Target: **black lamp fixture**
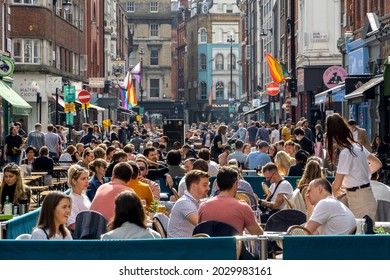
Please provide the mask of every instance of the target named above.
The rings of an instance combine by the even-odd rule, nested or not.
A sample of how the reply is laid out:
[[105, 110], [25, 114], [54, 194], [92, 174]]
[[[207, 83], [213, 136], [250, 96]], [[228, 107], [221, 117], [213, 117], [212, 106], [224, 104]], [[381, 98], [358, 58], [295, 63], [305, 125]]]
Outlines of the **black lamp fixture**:
[[272, 28], [268, 28], [270, 29], [262, 29], [262, 32], [260, 34], [261, 37], [267, 37], [268, 36], [266, 32], [264, 31], [269, 31], [272, 36]]

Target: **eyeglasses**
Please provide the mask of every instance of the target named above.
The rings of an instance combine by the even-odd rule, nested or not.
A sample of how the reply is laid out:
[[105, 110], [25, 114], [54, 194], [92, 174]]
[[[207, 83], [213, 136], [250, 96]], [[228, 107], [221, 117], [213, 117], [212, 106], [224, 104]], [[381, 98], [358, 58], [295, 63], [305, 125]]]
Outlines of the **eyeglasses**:
[[265, 177], [264, 175], [264, 177], [266, 181], [270, 181], [276, 172], [272, 173], [273, 174], [269, 177]]
[[141, 167], [140, 165], [139, 170], [142, 171], [146, 170], [146, 167]]

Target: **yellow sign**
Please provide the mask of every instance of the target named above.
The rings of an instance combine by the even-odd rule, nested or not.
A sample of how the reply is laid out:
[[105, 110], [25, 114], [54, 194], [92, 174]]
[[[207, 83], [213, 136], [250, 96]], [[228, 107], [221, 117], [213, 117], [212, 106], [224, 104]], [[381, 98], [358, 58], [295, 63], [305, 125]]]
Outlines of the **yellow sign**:
[[75, 112], [76, 110], [75, 103], [65, 103], [64, 112]]
[[85, 104], [80, 104], [82, 105], [82, 109], [86, 109], [90, 108], [90, 102], [89, 102]]
[[103, 127], [106, 128], [110, 127], [111, 123], [110, 119], [106, 119], [102, 121]]

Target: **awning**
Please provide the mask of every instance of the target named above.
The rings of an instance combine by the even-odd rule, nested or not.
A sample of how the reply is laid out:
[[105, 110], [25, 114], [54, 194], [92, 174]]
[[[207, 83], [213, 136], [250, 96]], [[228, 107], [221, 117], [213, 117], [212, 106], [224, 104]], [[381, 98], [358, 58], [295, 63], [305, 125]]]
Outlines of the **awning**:
[[332, 100], [335, 101], [344, 101], [345, 89], [345, 82], [341, 83], [337, 86], [326, 90], [320, 93], [315, 95], [315, 105], [319, 105], [326, 102], [328, 96], [331, 95], [332, 95]]
[[[98, 106], [96, 105], [90, 104], [89, 107], [89, 109], [94, 109], [98, 111], [99, 112], [103, 112], [107, 109]], [[76, 100], [75, 104], [76, 103], [80, 105], [82, 105], [84, 104]]]
[[363, 84], [363, 85], [355, 90], [349, 94], [346, 95], [345, 98], [347, 100], [364, 97], [364, 93], [368, 90], [379, 85], [384, 81], [384, 77], [382, 76], [378, 77], [376, 77]]
[[16, 115], [28, 115], [31, 113], [32, 109], [31, 105], [30, 105], [16, 92], [9, 86], [4, 82], [0, 79], [0, 96], [13, 106], [13, 113]]
[[243, 115], [253, 114], [254, 113], [266, 107], [269, 103], [265, 103], [257, 107], [242, 114]]
[[[96, 105], [90, 104], [89, 110], [90, 109], [94, 109], [98, 111], [99, 112], [103, 112], [107, 109], [98, 106]], [[58, 105], [62, 107], [63, 108], [65, 108], [65, 103], [62, 97], [59, 96], [58, 99]], [[78, 101], [75, 101], [76, 104], [82, 105], [82, 103]], [[54, 96], [51, 97], [54, 99], [55, 102], [56, 97]]]

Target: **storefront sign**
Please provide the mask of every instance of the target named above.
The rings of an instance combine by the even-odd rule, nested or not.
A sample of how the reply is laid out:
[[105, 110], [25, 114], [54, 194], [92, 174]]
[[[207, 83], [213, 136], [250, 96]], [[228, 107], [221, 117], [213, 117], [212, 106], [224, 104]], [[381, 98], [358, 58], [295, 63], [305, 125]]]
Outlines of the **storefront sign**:
[[343, 68], [339, 66], [332, 66], [328, 68], [327, 68], [324, 73], [323, 76], [323, 81], [325, 85], [329, 88], [332, 88], [336, 86], [345, 80], [348, 74], [347, 73], [344, 68]]

